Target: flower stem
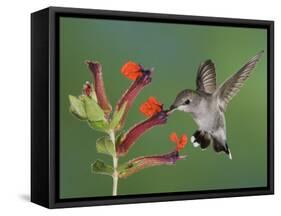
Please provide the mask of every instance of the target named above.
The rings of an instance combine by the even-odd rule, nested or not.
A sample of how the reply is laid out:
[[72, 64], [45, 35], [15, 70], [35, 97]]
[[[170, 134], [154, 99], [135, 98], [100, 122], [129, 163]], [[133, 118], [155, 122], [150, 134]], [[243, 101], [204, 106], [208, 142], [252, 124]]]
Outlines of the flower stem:
[[114, 169], [113, 178], [113, 184], [112, 195], [115, 196], [117, 195], [118, 181], [118, 174], [117, 169], [118, 163], [118, 159], [115, 155], [113, 158], [113, 165]]
[[[118, 158], [116, 152], [115, 153], [112, 157], [113, 159], [113, 176], [112, 174], [113, 182], [112, 195], [115, 196], [117, 195], [118, 181], [118, 170], [117, 172], [118, 164]], [[113, 130], [112, 129], [109, 133], [109, 135], [113, 144], [115, 149], [116, 149], [115, 146], [116, 145], [115, 138], [115, 134]]]

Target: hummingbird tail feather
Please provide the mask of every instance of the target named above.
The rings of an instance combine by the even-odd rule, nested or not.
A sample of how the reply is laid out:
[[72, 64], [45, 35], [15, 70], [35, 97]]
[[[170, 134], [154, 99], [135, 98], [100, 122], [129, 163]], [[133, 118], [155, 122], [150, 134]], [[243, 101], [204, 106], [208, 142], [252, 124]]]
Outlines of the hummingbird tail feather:
[[194, 147], [196, 147], [200, 146], [201, 149], [204, 150], [212, 143], [214, 151], [217, 152], [225, 152], [232, 161], [232, 155], [226, 141], [222, 140], [215, 136], [211, 134], [206, 131], [201, 130], [197, 130], [193, 135], [191, 138], [191, 141]]
[[229, 159], [233, 160], [232, 159], [232, 155], [229, 148], [228, 149], [228, 145], [226, 141], [220, 142], [216, 137], [212, 136], [213, 138], [213, 147], [215, 152], [222, 152], [222, 151], [226, 153], [229, 157]]
[[230, 150], [229, 149], [229, 154], [228, 155], [230, 160], [232, 160], [232, 155]]

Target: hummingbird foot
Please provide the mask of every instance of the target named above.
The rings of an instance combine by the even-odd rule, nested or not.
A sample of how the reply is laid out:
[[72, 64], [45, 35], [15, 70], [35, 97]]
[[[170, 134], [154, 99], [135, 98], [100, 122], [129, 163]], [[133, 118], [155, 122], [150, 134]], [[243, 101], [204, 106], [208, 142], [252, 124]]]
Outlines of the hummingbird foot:
[[191, 137], [191, 141], [193, 145], [193, 147], [195, 147], [196, 148], [200, 146], [200, 144], [199, 143], [195, 141], [195, 137], [193, 136]]
[[194, 147], [196, 148], [196, 147], [200, 146], [202, 150], [204, 150], [210, 145], [211, 141], [211, 137], [209, 133], [205, 131], [199, 130], [197, 130], [193, 135], [191, 138], [191, 142], [192, 142]]

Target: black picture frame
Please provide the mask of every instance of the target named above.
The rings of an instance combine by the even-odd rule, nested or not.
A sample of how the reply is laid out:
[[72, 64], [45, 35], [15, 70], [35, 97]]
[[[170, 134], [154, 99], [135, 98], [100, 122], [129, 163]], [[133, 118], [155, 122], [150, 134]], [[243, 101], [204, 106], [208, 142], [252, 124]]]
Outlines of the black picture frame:
[[[115, 11], [53, 7], [50, 7], [45, 9], [32, 13], [31, 18], [31, 201], [40, 205], [50, 208], [56, 208], [101, 205], [164, 201], [227, 197], [274, 194], [274, 75], [274, 21], [238, 19], [178, 15]], [[139, 195], [128, 195], [113, 197], [105, 197], [60, 199], [58, 195], [59, 191], [59, 168], [58, 164], [59, 154], [59, 126], [59, 98], [58, 94], [59, 84], [59, 72], [58, 68], [59, 58], [59, 44], [58, 36], [59, 32], [58, 19], [62, 16], [96, 18], [120, 20], [127, 20], [168, 23], [177, 23], [203, 25], [225, 26], [229, 26], [253, 28], [262, 28], [267, 30], [267, 54], [267, 69], [268, 73], [267, 90], [268, 95], [267, 104], [267, 133], [268, 137], [267, 148], [267, 187], [242, 189], [233, 189], [213, 190], [193, 192], [182, 192]]]

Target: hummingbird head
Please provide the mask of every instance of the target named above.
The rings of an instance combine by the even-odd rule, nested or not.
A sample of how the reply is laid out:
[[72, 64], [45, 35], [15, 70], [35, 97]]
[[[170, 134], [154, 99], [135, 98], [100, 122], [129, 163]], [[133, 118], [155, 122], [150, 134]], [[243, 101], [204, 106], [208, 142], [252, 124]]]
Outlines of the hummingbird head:
[[199, 98], [199, 96], [195, 91], [186, 89], [186, 90], [181, 91], [176, 97], [175, 101], [173, 103], [170, 107], [169, 112], [174, 112], [172, 111], [178, 110], [186, 112], [191, 112], [189, 113], [195, 112], [200, 101]]

